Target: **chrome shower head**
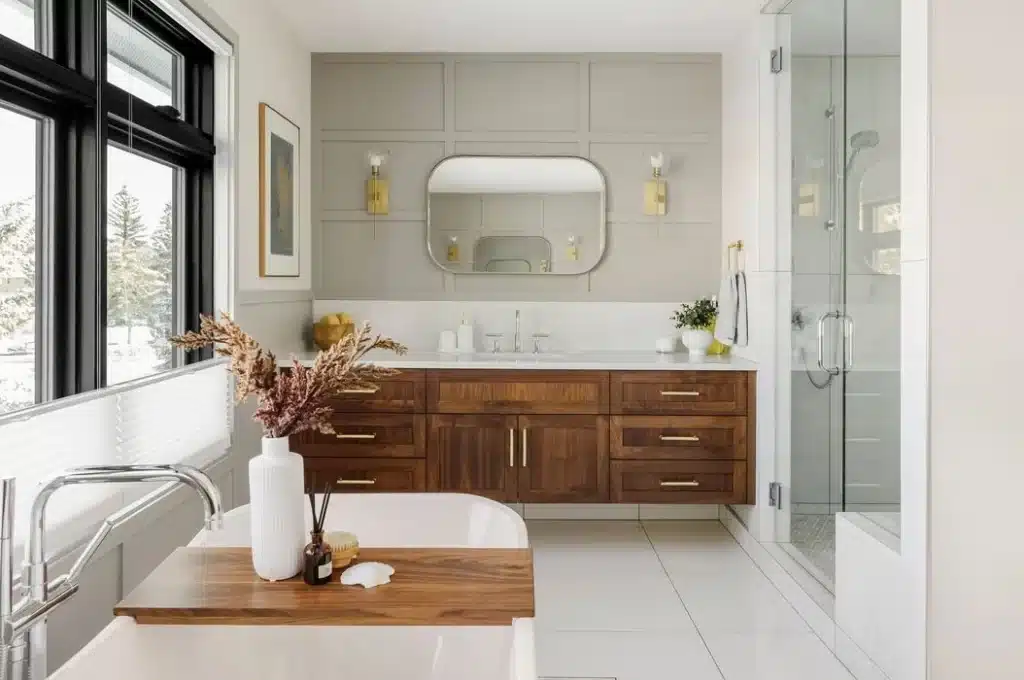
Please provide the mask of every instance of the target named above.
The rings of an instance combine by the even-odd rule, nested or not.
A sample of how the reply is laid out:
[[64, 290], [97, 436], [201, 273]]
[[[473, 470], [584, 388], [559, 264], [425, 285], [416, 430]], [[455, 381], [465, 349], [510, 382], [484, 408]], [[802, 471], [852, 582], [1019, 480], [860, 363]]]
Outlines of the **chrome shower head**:
[[874, 148], [879, 144], [880, 136], [876, 130], [865, 130], [855, 133], [850, 139], [851, 152], [848, 158], [845, 168], [847, 176], [852, 169], [855, 161], [858, 155], [862, 150]]
[[856, 133], [851, 137], [850, 144], [851, 148], [855, 151], [875, 147], [879, 144], [880, 136], [876, 130], [864, 130]]

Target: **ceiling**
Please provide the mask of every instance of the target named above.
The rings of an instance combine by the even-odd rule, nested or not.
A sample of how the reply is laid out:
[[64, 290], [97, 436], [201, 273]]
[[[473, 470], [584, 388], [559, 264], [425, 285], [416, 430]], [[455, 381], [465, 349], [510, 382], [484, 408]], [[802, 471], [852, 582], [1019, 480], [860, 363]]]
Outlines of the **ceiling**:
[[274, 7], [314, 52], [718, 52], [730, 45], [758, 16], [762, 0], [301, 0], [263, 0]]

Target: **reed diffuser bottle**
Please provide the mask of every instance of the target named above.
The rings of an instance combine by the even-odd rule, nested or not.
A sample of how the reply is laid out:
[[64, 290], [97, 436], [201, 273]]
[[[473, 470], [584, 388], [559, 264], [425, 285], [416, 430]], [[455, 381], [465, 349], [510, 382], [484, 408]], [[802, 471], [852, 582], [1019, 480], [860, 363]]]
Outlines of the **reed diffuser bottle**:
[[332, 551], [330, 545], [324, 541], [323, 528], [331, 494], [329, 485], [324, 494], [322, 504], [318, 512], [316, 506], [314, 493], [311, 489], [308, 493], [313, 522], [313, 526], [310, 543], [306, 545], [303, 551], [303, 581], [309, 585], [323, 585], [330, 582], [333, 571]]

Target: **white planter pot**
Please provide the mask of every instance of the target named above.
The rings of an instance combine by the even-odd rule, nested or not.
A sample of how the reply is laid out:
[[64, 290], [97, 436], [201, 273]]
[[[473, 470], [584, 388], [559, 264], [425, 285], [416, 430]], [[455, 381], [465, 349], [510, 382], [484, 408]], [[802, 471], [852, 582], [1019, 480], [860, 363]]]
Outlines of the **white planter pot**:
[[681, 330], [681, 338], [690, 355], [694, 357], [702, 357], [706, 356], [708, 350], [713, 343], [714, 337], [710, 330], [702, 329], [688, 329]]
[[295, 576], [301, 571], [303, 562], [302, 552], [306, 543], [303, 460], [300, 455], [290, 452], [288, 437], [262, 439], [262, 452], [250, 461], [249, 470], [252, 560], [255, 572], [263, 579], [271, 581], [284, 580]]

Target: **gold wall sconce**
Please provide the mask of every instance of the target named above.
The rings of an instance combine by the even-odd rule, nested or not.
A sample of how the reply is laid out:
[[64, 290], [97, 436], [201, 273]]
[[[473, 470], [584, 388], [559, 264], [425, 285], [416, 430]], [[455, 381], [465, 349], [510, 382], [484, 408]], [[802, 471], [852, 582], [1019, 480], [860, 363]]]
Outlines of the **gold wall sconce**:
[[667, 185], [662, 176], [662, 172], [664, 165], [664, 155], [660, 152], [650, 158], [653, 178], [644, 183], [644, 214], [651, 216], [664, 216], [667, 212]]
[[388, 157], [388, 152], [371, 151], [366, 155], [370, 166], [370, 177], [366, 182], [366, 190], [367, 212], [374, 215], [387, 215], [389, 210], [389, 181], [381, 175], [381, 169]]
[[566, 250], [566, 258], [571, 261], [576, 261], [579, 259], [578, 242], [577, 237], [571, 234], [568, 238], [568, 242]]

